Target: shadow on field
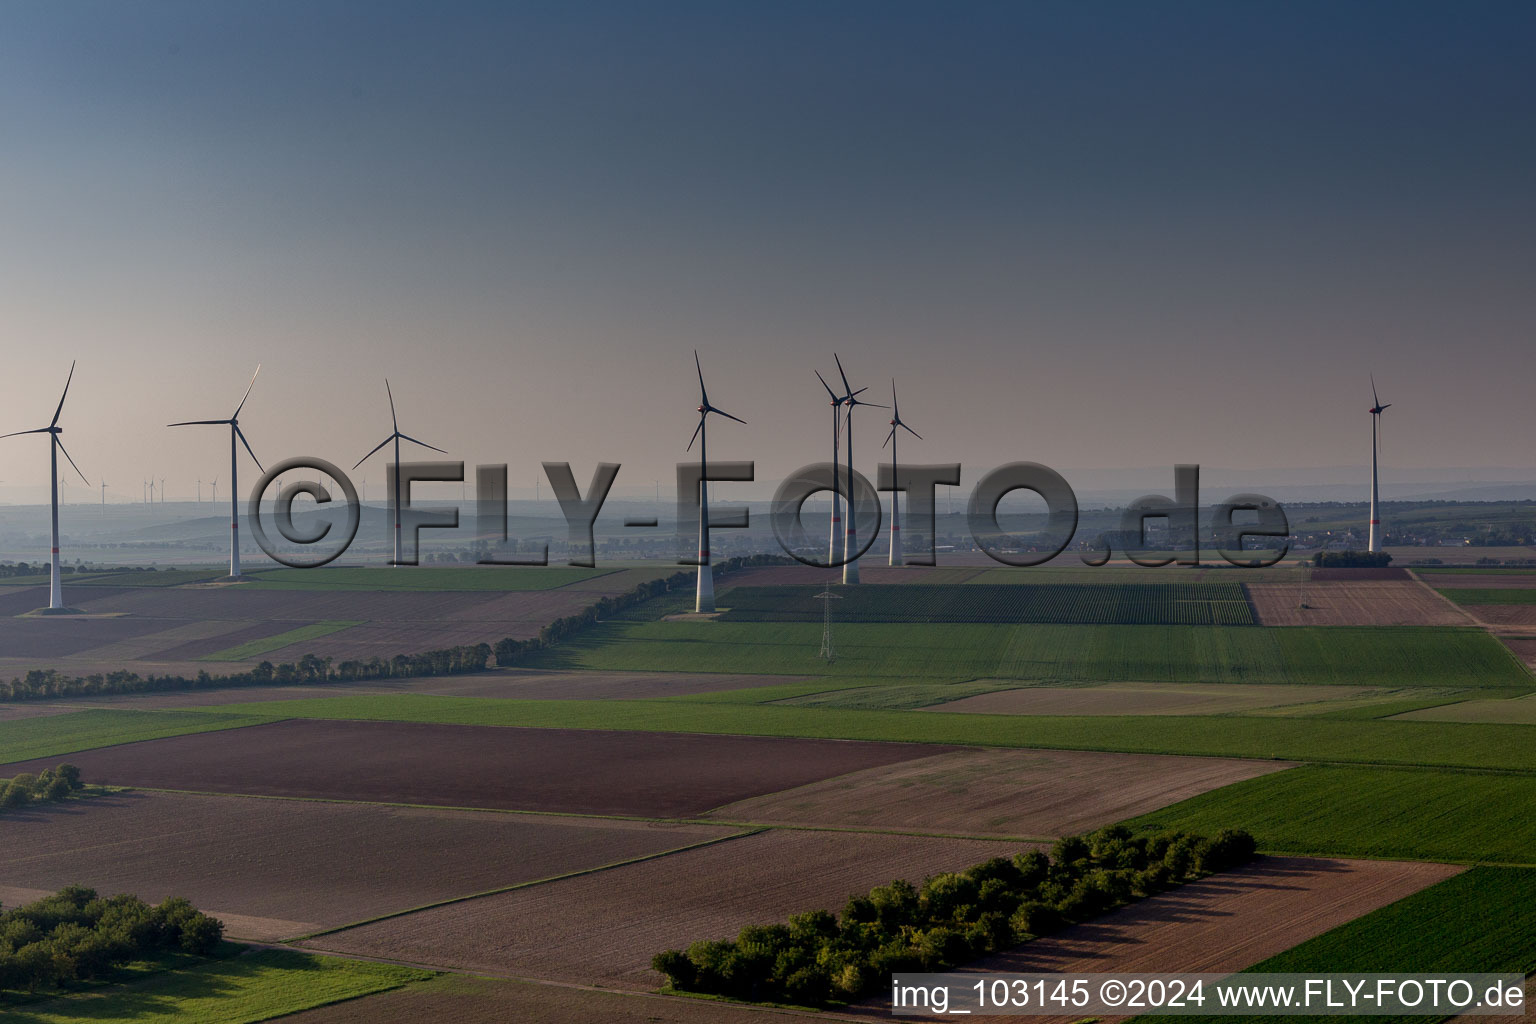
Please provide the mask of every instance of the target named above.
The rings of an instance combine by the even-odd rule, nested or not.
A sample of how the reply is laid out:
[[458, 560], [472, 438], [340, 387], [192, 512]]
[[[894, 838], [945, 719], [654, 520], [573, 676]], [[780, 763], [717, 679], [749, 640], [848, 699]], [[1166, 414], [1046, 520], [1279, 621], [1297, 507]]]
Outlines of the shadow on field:
[[262, 975], [278, 969], [284, 973], [319, 969], [315, 961], [303, 954], [281, 950], [250, 951], [188, 968], [165, 971], [104, 990], [88, 990], [18, 1006], [0, 1006], [6, 1024], [58, 1024], [59, 1020], [82, 1021], [172, 1017], [187, 1012], [185, 1000], [236, 997], [244, 989], [258, 985]]

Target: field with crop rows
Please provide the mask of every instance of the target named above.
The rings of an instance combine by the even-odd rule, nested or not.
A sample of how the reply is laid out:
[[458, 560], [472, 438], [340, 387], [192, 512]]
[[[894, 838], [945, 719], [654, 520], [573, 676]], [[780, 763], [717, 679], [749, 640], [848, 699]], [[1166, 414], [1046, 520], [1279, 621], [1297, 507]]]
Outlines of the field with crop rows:
[[[995, 585], [970, 584], [843, 588], [833, 612], [837, 619], [850, 622], [921, 623], [938, 622], [1229, 625], [1252, 625], [1255, 619], [1239, 583], [1020, 583]], [[730, 592], [725, 621], [821, 621], [823, 614], [822, 587], [737, 587]]]

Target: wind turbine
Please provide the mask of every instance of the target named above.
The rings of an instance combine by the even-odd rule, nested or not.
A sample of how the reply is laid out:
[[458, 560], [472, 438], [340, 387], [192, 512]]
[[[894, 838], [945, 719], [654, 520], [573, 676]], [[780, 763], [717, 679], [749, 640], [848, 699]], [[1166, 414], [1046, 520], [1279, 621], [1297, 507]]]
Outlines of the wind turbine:
[[[239, 519], [238, 470], [238, 453], [237, 440], [243, 445], [260, 470], [262, 467], [241, 430], [238, 423], [238, 417], [251, 392], [260, 369], [259, 363], [248, 388], [231, 417], [223, 419], [178, 422], [168, 426], [197, 425], [229, 425], [231, 432], [231, 524], [230, 579], [241, 579], [238, 525]], [[151, 494], [154, 487], [151, 480]]]
[[832, 448], [833, 482], [828, 564], [835, 565], [840, 561], [843, 539], [841, 520], [841, 495], [839, 489], [839, 471], [838, 462], [840, 427], [840, 409], [846, 397], [837, 395], [831, 388], [819, 372], [815, 371], [818, 378], [829, 395], [829, 403], [832, 409]]
[[161, 499], [160, 497], [161, 504], [165, 504], [166, 496], [165, 478], [160, 478], [161, 490], [160, 488]]
[[51, 528], [50, 611], [63, 611], [61, 579], [59, 524], [59, 479], [57, 453], [63, 451], [71, 466], [86, 484], [90, 486], [62, 444], [60, 437], [62, 430], [58, 424], [75, 366], [73, 361], [60, 402], [50, 423], [47, 427], [15, 432], [0, 437], [18, 436], [22, 434], [43, 433], [50, 435]]
[[447, 454], [444, 450], [403, 434], [398, 429], [398, 423], [390, 387], [386, 378], [386, 387], [391, 410], [393, 432], [353, 466], [354, 470], [375, 453], [391, 442], [394, 443], [393, 482], [393, 495], [394, 541], [392, 566], [399, 567], [402, 563], [402, 542], [399, 506], [400, 494], [400, 440], [406, 440], [432, 450]]
[[711, 405], [708, 400], [697, 349], [695, 353], [696, 366], [701, 394], [700, 404], [697, 408], [699, 420], [687, 450], [691, 449], [696, 440], [700, 446], [700, 472], [699, 491], [700, 508], [698, 554], [699, 558], [696, 593], [696, 612], [715, 612], [713, 579], [709, 551], [708, 485], [705, 475], [707, 468], [707, 438], [706, 421], [709, 414], [714, 413], [743, 424], [746, 422]]
[[856, 396], [867, 388], [855, 390], [851, 388], [838, 356], [833, 353], [844, 385], [845, 394], [842, 400], [846, 410], [845, 432], [846, 436], [848, 492], [849, 496], [845, 550], [845, 555], [848, 559], [843, 566], [843, 581], [845, 585], [858, 584], [860, 580], [858, 558], [850, 557], [857, 548], [855, 513], [853, 503], [853, 485], [854, 475], [853, 452], [852, 417], [854, 407], [862, 405], [881, 408], [886, 406], [860, 401]]
[[[900, 566], [904, 564], [900, 530], [899, 507], [899, 491], [893, 488], [891, 495], [891, 522], [889, 566]], [[886, 440], [891, 449], [892, 483], [896, 482], [897, 458], [897, 428], [903, 429], [919, 439], [922, 437], [900, 419], [894, 379], [892, 379], [892, 396], [893, 394], [891, 429]]]
[[217, 504], [217, 486], [218, 478], [214, 477], [211, 483], [212, 490], [211, 503]]
[[1372, 374], [1371, 379], [1374, 405], [1370, 410], [1372, 417], [1372, 468], [1368, 551], [1375, 552], [1380, 551], [1380, 524], [1378, 508], [1379, 499], [1378, 448], [1380, 428], [1380, 418], [1385, 408], [1390, 407], [1390, 403], [1384, 404], [1379, 401]]

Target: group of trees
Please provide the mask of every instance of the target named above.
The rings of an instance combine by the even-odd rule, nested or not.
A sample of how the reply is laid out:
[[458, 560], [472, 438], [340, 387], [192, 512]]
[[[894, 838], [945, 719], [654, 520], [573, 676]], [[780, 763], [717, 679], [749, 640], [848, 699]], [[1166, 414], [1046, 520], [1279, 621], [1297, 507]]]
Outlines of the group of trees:
[[9, 780], [0, 780], [0, 808], [14, 808], [33, 803], [54, 802], [66, 799], [82, 789], [79, 768], [72, 764], [64, 763], [53, 769], [46, 769], [38, 774], [26, 773], [20, 774]]
[[[484, 671], [494, 655], [496, 665], [511, 665], [530, 654], [566, 641], [590, 626], [689, 583], [694, 575], [690, 571], [644, 582], [622, 594], [602, 597], [580, 612], [554, 620], [543, 628], [538, 637], [524, 640], [505, 638], [494, 644], [485, 643], [458, 646], [384, 658], [335, 662], [332, 658], [307, 653], [296, 662], [276, 664], [264, 661], [248, 672], [214, 676], [203, 670], [192, 676], [173, 674], [142, 676], [127, 669], [78, 677], [52, 669], [36, 669], [8, 681], [0, 680], [0, 700], [14, 701], [205, 688], [297, 684], [449, 675]], [[773, 555], [755, 555], [725, 560], [715, 565], [717, 576], [755, 566], [792, 563], [791, 559]]]
[[72, 981], [100, 979], [121, 965], [171, 950], [206, 956], [217, 947], [223, 936], [223, 923], [200, 912], [184, 899], [171, 898], [154, 907], [129, 894], [102, 898], [92, 889], [71, 885], [44, 899], [0, 913], [0, 989], [25, 989], [30, 993], [45, 985], [60, 986]]
[[686, 951], [670, 950], [653, 957], [653, 968], [667, 976], [673, 989], [751, 1000], [819, 1006], [850, 1001], [887, 984], [892, 973], [945, 971], [972, 959], [1044, 935], [1201, 876], [1235, 867], [1253, 857], [1255, 843], [1246, 831], [1224, 830], [1212, 839], [1178, 832], [1136, 837], [1124, 826], [1111, 826], [1089, 835], [1061, 838], [1048, 855], [1038, 850], [988, 861], [963, 871], [932, 876], [919, 888], [900, 880], [851, 898], [840, 916], [817, 910], [792, 916], [786, 924], [745, 927], [735, 940], [694, 942]]

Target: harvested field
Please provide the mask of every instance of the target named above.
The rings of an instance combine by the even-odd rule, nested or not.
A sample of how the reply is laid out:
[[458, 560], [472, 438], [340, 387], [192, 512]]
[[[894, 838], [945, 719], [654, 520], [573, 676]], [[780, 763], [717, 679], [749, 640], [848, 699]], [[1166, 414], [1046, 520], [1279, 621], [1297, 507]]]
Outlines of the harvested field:
[[721, 1002], [632, 992], [622, 993], [463, 975], [446, 975], [360, 1000], [351, 1000], [285, 1017], [285, 1024], [419, 1024], [424, 1021], [450, 1021], [454, 1024], [506, 1024], [511, 1021], [536, 1021], [542, 1024], [764, 1024], [779, 1021], [805, 1021], [805, 1014]]
[[66, 706], [17, 703], [0, 703], [0, 721], [26, 718], [43, 717], [71, 712], [80, 708]]
[[1521, 724], [1536, 725], [1536, 693], [1522, 697], [1510, 699], [1472, 700], [1411, 711], [1392, 716], [1396, 719], [1428, 721]]
[[858, 772], [723, 806], [709, 816], [723, 820], [847, 827], [905, 829], [1039, 838], [1078, 833], [1153, 810], [1207, 791], [1290, 767], [1286, 762], [1107, 753], [1089, 751], [963, 750]]
[[1536, 626], [1536, 603], [1502, 605], [1484, 604], [1467, 606], [1467, 610], [1477, 619], [1483, 623], [1496, 626]]
[[1310, 580], [1320, 582], [1390, 580], [1408, 580], [1412, 578], [1407, 569], [1386, 567], [1384, 568], [1315, 568], [1310, 570]]
[[[1464, 626], [1475, 624], [1465, 612], [1414, 579], [1327, 582], [1309, 584], [1293, 583], [1249, 583], [1246, 588], [1260, 624], [1268, 626], [1363, 626], [1386, 625]], [[1304, 599], [1308, 607], [1300, 607]]]
[[76, 882], [108, 893], [130, 891], [152, 902], [177, 894], [225, 921], [231, 936], [259, 940], [287, 938], [440, 901], [660, 853], [731, 835], [729, 828], [440, 809], [160, 793], [123, 793], [6, 813], [0, 859], [0, 903], [12, 905]]
[[818, 908], [840, 910], [850, 895], [901, 877], [917, 882], [928, 875], [1019, 852], [1017, 843], [887, 835], [773, 830], [661, 858], [415, 913], [317, 938], [304, 944], [315, 949], [583, 984], [655, 990], [662, 980], [648, 965], [654, 953], [702, 939], [734, 937], [743, 925], [776, 923], [790, 914]]
[[[309, 798], [326, 798], [540, 811], [663, 817], [697, 815], [720, 805], [841, 774], [934, 754], [930, 745], [829, 740], [296, 719], [221, 732], [217, 737], [193, 734], [81, 752], [70, 757], [88, 780], [103, 784]], [[50, 766], [42, 761], [5, 767], [12, 774]]]
[[[960, 968], [963, 973], [1223, 972], [1240, 970], [1371, 911], [1406, 897], [1461, 871], [1458, 867], [1434, 864], [1266, 857], [1236, 870], [1189, 884], [1121, 909], [1106, 916]], [[1054, 1018], [1034, 1017], [1031, 1021], [1063, 1024], [1080, 1019], [1081, 1014]], [[889, 1011], [888, 1000], [867, 1005], [871, 1012]]]
[[1442, 589], [1508, 589], [1521, 590], [1536, 589], [1536, 571], [1525, 572], [1485, 573], [1420, 573], [1419, 577], [1431, 586]]
[[1229, 714], [1290, 705], [1320, 704], [1386, 693], [1380, 690], [1362, 687], [1261, 684], [1246, 685], [1236, 684], [1114, 683], [1100, 686], [1076, 687], [1034, 687], [1000, 690], [933, 705], [923, 710], [941, 712], [1035, 715], [1196, 715]]

